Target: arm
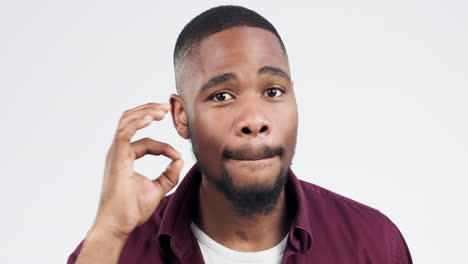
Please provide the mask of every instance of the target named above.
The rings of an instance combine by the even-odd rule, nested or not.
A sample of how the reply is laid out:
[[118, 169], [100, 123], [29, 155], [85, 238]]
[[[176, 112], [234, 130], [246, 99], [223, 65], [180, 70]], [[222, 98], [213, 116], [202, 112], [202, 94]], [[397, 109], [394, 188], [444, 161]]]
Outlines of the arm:
[[107, 234], [101, 230], [95, 229], [96, 230], [91, 229], [83, 242], [82, 247], [77, 260], [75, 263], [77, 264], [94, 263], [117, 263], [122, 249], [128, 237], [117, 237], [110, 234]]

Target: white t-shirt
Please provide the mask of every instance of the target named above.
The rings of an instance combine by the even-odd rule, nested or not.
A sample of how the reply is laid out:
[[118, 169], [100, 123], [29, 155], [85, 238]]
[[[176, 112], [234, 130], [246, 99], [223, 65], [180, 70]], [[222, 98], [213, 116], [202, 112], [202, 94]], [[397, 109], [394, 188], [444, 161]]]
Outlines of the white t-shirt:
[[286, 246], [288, 235], [277, 245], [274, 247], [263, 251], [255, 252], [241, 252], [230, 249], [218, 243], [206, 234], [192, 221], [191, 226], [192, 231], [196, 237], [201, 250], [204, 261], [207, 264], [217, 264], [221, 263], [226, 264], [238, 264], [242, 263], [259, 264], [280, 264], [283, 256], [284, 250]]

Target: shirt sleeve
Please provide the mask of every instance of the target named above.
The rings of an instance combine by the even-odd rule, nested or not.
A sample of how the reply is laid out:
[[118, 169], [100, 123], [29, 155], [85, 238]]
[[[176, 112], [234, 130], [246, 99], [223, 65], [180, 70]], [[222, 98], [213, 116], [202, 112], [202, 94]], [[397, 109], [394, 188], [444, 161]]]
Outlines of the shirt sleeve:
[[80, 253], [84, 240], [83, 240], [72, 253], [68, 258], [68, 259], [66, 263], [67, 264], [75, 264], [76, 261]]
[[390, 264], [412, 264], [412, 258], [408, 247], [400, 231], [394, 223], [387, 218], [390, 222], [388, 226], [389, 237], [390, 255]]

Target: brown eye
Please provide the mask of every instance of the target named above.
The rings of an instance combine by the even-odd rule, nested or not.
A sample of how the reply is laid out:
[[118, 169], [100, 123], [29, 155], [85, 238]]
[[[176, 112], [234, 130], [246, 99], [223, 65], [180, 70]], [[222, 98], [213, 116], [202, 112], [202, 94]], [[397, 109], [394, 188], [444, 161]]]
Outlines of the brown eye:
[[282, 93], [282, 91], [278, 88], [270, 88], [266, 90], [266, 93], [268, 97], [277, 97], [281, 95]]
[[232, 97], [229, 93], [225, 92], [220, 92], [222, 93], [218, 93], [212, 96], [211, 99], [215, 101], [224, 101], [231, 98], [228, 97], [231, 97], [232, 99]]

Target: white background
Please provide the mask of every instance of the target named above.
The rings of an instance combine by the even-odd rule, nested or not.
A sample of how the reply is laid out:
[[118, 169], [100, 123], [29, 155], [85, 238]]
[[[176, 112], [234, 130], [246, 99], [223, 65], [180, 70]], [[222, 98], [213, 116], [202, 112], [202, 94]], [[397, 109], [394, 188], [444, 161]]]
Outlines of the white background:
[[[260, 13], [276, 26], [288, 49], [300, 114], [298, 143], [292, 168], [299, 177], [380, 210], [395, 222], [408, 242], [415, 264], [466, 263], [465, 253], [468, 246], [468, 137], [468, 2], [462, 0], [328, 1], [234, 1]], [[0, 0], [0, 111], [1, 115], [0, 190], [1, 222], [0, 263], [63, 263], [84, 237], [94, 219], [99, 199], [105, 156], [122, 112], [148, 102], [167, 102], [170, 94], [175, 93], [172, 54], [176, 39], [183, 26], [196, 15], [210, 7], [229, 2], [209, 1], [74, 1]], [[183, 154], [185, 161], [183, 176], [194, 162], [189, 143], [177, 135], [169, 117], [140, 131], [134, 139], [147, 136], [170, 143]], [[137, 170], [151, 177], [158, 175], [169, 163], [166, 158], [145, 157], [136, 162]]]

